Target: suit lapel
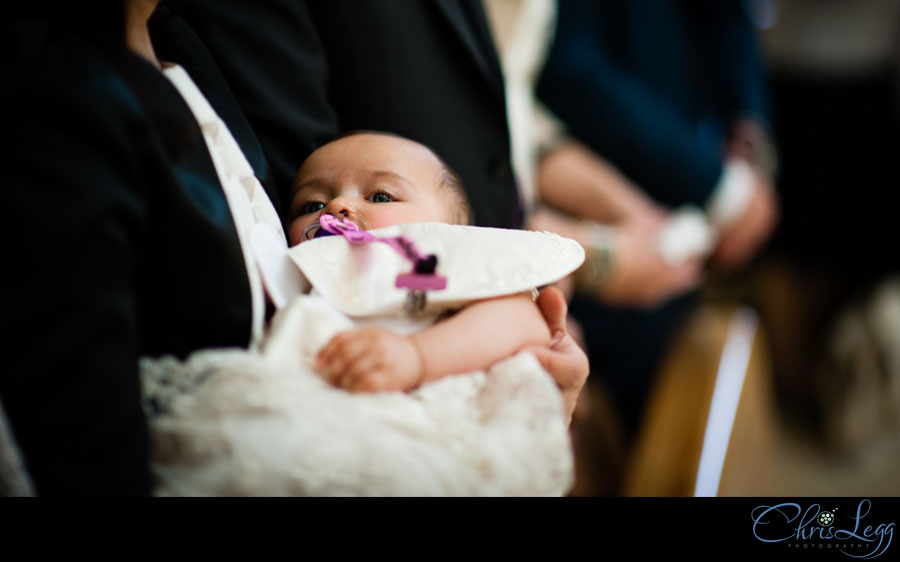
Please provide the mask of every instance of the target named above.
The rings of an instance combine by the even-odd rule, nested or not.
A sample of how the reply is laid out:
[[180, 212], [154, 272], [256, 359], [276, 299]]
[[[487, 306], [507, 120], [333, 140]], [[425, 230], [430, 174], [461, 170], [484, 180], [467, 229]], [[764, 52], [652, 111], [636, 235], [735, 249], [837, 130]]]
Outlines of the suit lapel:
[[502, 72], [492, 37], [490, 33], [480, 0], [433, 0], [439, 11], [446, 19], [470, 55], [476, 63], [498, 99], [503, 103], [504, 95], [502, 76]]
[[[238, 103], [228, 88], [225, 81], [202, 42], [188, 25], [179, 16], [169, 15], [155, 21], [151, 28], [151, 32], [155, 50], [161, 58], [180, 64], [199, 88], [217, 114], [225, 123], [257, 177], [260, 181], [276, 209], [281, 213], [281, 202], [271, 178], [271, 171], [260, 144]], [[180, 93], [177, 99], [181, 101]]]

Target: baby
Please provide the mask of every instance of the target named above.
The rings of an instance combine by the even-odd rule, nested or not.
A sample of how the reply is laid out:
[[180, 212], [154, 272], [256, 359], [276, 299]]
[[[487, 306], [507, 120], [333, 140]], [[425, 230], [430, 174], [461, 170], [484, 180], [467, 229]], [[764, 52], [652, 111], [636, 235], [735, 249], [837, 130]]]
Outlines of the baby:
[[[355, 132], [315, 151], [300, 168], [290, 206], [289, 255], [314, 290], [297, 294], [274, 315], [260, 349], [201, 350], [183, 361], [172, 358], [142, 360], [141, 368], [154, 445], [153, 472], [160, 495], [561, 495], [571, 485], [572, 463], [564, 401], [536, 355], [551, 343], [550, 327], [527, 291], [565, 276], [580, 264], [584, 254], [575, 242], [544, 233], [482, 228], [446, 223], [469, 223], [469, 209], [458, 178], [436, 155], [418, 143], [388, 134]], [[446, 277], [446, 288], [428, 293], [428, 304], [419, 316], [403, 314], [404, 289], [393, 286], [398, 273], [407, 274], [409, 264], [386, 244], [352, 244], [338, 236], [316, 238], [324, 213], [384, 237], [395, 231], [438, 256], [437, 273]], [[515, 353], [525, 347], [536, 353]]]
[[[366, 230], [417, 222], [471, 223], [471, 212], [459, 178], [437, 155], [423, 145], [395, 135], [371, 132], [348, 134], [320, 148], [307, 159], [297, 174], [289, 209], [291, 220], [288, 233], [292, 246], [314, 239], [319, 228], [319, 217], [326, 213]], [[367, 327], [344, 332], [334, 337], [318, 354], [315, 367], [334, 385], [352, 391], [410, 390], [423, 383], [451, 374], [483, 370], [523, 348], [550, 344], [551, 334], [537, 306], [528, 294], [516, 295], [476, 301], [448, 318], [415, 333], [404, 336], [382, 327]]]

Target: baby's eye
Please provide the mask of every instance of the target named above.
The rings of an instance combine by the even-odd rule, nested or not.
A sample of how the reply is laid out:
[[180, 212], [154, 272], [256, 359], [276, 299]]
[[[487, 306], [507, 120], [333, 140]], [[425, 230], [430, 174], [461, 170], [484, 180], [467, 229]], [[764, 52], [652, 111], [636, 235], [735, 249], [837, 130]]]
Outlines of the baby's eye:
[[395, 199], [389, 194], [384, 192], [377, 192], [370, 196], [371, 201], [378, 203], [382, 203], [391, 202]]
[[300, 209], [300, 214], [308, 214], [316, 212], [323, 209], [326, 205], [324, 203], [315, 201], [303, 204]]

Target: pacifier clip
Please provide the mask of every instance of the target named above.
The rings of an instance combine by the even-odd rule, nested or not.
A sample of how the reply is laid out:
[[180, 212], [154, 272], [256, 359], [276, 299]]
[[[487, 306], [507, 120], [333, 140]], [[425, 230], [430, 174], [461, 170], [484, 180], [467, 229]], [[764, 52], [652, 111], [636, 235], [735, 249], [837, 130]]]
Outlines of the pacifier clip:
[[422, 253], [410, 239], [404, 235], [385, 237], [374, 235], [367, 231], [360, 230], [358, 226], [351, 222], [342, 222], [330, 214], [322, 214], [318, 220], [321, 230], [315, 235], [340, 235], [353, 244], [376, 242], [385, 243], [412, 263], [413, 268], [410, 273], [397, 275], [395, 287], [409, 290], [406, 302], [406, 310], [409, 314], [418, 315], [423, 312], [427, 303], [426, 292], [432, 290], [442, 290], [446, 288], [447, 281], [445, 277], [436, 273], [437, 255]]

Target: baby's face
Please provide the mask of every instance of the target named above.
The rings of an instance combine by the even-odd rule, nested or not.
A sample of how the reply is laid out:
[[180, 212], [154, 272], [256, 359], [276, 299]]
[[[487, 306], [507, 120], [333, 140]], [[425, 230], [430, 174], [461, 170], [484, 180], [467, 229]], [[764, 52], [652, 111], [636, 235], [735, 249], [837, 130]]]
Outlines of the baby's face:
[[332, 214], [339, 219], [351, 221], [363, 230], [416, 222], [450, 222], [450, 199], [442, 185], [443, 169], [432, 153], [425, 147], [409, 140], [379, 134], [357, 134], [334, 141], [316, 150], [305, 162], [295, 178], [295, 190], [288, 209], [292, 218], [288, 232], [292, 246], [307, 240], [315, 234], [318, 217], [324, 213]]

